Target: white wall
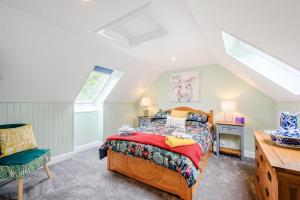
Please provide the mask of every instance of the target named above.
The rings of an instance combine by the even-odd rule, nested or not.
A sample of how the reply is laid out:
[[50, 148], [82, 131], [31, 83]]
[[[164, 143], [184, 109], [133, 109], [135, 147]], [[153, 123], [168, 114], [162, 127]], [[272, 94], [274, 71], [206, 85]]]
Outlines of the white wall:
[[[161, 74], [160, 76], [151, 87], [144, 95], [150, 97], [153, 103], [152, 114], [160, 108], [164, 109], [168, 109], [180, 106], [187, 106], [205, 111], [214, 110], [214, 121], [218, 120], [220, 114], [220, 101], [224, 99], [232, 99], [236, 100], [237, 104], [236, 112], [245, 116], [246, 118], [245, 133], [245, 150], [247, 154], [254, 152], [254, 138], [252, 133], [252, 129], [258, 129], [262, 130], [275, 128], [275, 121], [274, 119], [276, 107], [275, 101], [237, 77], [219, 65], [211, 65], [207, 66], [203, 66], [195, 68], [188, 68], [183, 71], [192, 70], [198, 70], [200, 75], [200, 102], [170, 102], [170, 96], [171, 90], [169, 80], [170, 74], [177, 71], [171, 71]], [[225, 146], [236, 148], [238, 145], [234, 140], [232, 143], [232, 138], [225, 138], [226, 143]], [[139, 101], [137, 101], [137, 106], [139, 106]], [[141, 115], [141, 110], [139, 112]]]
[[137, 113], [136, 106], [135, 102], [105, 102], [103, 105], [103, 135], [104, 139], [108, 136], [117, 132], [115, 131], [122, 126], [124, 124], [128, 124], [132, 126], [132, 127], [136, 127], [137, 125]]
[[97, 111], [92, 111], [88, 112], [75, 112], [74, 119], [74, 144], [75, 148], [79, 146], [85, 145], [91, 143], [98, 141], [102, 141], [103, 135], [102, 137], [102, 132], [100, 131], [100, 127], [99, 123], [100, 121], [99, 116], [99, 112]]

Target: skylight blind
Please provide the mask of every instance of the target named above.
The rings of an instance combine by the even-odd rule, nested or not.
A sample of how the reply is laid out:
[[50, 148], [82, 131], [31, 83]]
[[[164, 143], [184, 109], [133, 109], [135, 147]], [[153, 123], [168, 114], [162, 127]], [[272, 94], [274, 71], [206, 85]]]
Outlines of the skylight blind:
[[95, 66], [94, 69], [94, 71], [103, 73], [109, 75], [113, 72], [113, 70], [99, 66]]

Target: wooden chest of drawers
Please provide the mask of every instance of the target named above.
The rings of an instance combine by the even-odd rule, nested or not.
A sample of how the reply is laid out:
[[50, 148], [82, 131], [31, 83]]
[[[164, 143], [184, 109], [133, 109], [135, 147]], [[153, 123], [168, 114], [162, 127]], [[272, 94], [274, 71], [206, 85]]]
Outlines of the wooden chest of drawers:
[[255, 183], [258, 199], [263, 200], [300, 200], [300, 149], [283, 148], [276, 145], [271, 141], [270, 136], [266, 134], [262, 131], [254, 131], [255, 143], [255, 166], [256, 164], [255, 173]]

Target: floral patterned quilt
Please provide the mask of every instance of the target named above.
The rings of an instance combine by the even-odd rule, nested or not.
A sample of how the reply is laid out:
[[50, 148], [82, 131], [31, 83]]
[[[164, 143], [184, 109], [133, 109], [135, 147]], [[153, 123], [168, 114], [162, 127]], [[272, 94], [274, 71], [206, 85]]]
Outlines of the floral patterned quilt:
[[202, 148], [204, 155], [207, 151], [211, 143], [213, 138], [213, 134], [210, 127], [200, 127], [196, 128], [192, 127], [186, 127], [185, 129], [179, 128], [160, 126], [151, 126], [149, 127], [140, 127], [136, 129], [136, 132], [139, 132], [147, 134], [158, 134], [166, 136], [168, 135], [173, 136], [177, 136], [186, 138], [190, 138], [194, 140], [198, 143], [199, 143]]
[[[193, 163], [188, 157], [169, 151], [150, 145], [120, 140], [114, 140], [110, 141], [105, 141], [104, 147], [116, 152], [121, 152], [131, 156], [137, 157], [149, 160], [157, 164], [165, 167], [172, 170], [180, 172], [185, 178], [189, 187], [191, 187], [196, 181], [196, 179], [201, 169], [198, 170]], [[141, 132], [147, 134], [153, 134], [170, 135], [191, 138], [200, 144], [202, 151], [204, 154], [207, 152], [210, 145], [212, 143], [213, 135], [209, 127], [201, 127], [197, 128], [187, 127], [185, 130], [181, 129], [175, 128], [156, 125], [157, 126], [143, 127], [136, 129], [136, 132]]]

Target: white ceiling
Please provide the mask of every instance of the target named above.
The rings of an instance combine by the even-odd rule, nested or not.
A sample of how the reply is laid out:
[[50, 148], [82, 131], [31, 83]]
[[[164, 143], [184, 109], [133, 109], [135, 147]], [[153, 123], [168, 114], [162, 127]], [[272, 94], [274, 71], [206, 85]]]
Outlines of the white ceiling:
[[[89, 37], [117, 49], [126, 54], [140, 59], [155, 66], [167, 69], [171, 69], [175, 67], [183, 67], [204, 64], [210, 64], [215, 63], [201, 37], [200, 36], [191, 14], [186, 4], [183, 0], [117, 0], [92, 0], [88, 1], [80, 0], [28, 0], [24, 1], [16, 0], [2, 0], [2, 2], [11, 5], [61, 27], [65, 28]], [[123, 47], [99, 36], [95, 33], [98, 29], [138, 8], [148, 2], [152, 2], [150, 6], [154, 13], [169, 32], [168, 36], [150, 42], [150, 43], [129, 48]], [[176, 56], [176, 63], [171, 62], [171, 56]]]
[[300, 44], [300, 25], [299, 21], [300, 17], [300, 1], [294, 0], [253, 0], [249, 1], [233, 0], [222, 1], [216, 0], [186, 0], [187, 3], [200, 28], [208, 47], [218, 63], [277, 101], [283, 101], [300, 100], [300, 96], [295, 96], [264, 77], [253, 71], [232, 58], [225, 54], [224, 47], [220, 31], [222, 29], [232, 34], [275, 57], [299, 69], [300, 65], [299, 48]]
[[[300, 60], [298, 51], [300, 42], [300, 31], [299, 27], [300, 9], [299, 1], [293, 0], [254, 0], [250, 1], [230, 0], [226, 1], [212, 0], [150, 0], [152, 9], [169, 33], [166, 37], [156, 39], [146, 44], [132, 47], [123, 47], [99, 36], [94, 32], [106, 24], [123, 16], [148, 2], [147, 0], [25, 0], [0, 0], [0, 73], [5, 78], [0, 80], [1, 101], [54, 101], [69, 102], [74, 100], [88, 75], [95, 65], [115, 68], [125, 72], [124, 76], [109, 96], [107, 101], [134, 101], [146, 90], [162, 71], [176, 68], [187, 67], [218, 63], [263, 92], [278, 101], [300, 100], [300, 97], [292, 95], [272, 82], [252, 71], [225, 54], [221, 36], [219, 30], [223, 29], [278, 58], [294, 66], [300, 66]], [[173, 56], [177, 58], [175, 62], [171, 60]]]
[[[0, 0], [0, 73], [5, 77], [0, 81], [1, 101], [56, 101], [69, 102], [75, 99], [82, 85], [95, 65], [116, 68], [126, 73], [117, 86], [109, 96], [107, 101], [135, 101], [152, 83], [163, 70], [191, 66], [195, 66], [215, 63], [206, 46], [201, 38], [190, 13], [184, 1], [180, 0], [166, 0], [162, 1], [156, 0], [151, 1], [151, 6], [154, 12], [158, 16], [169, 32], [168, 36], [154, 40], [146, 44], [128, 48], [123, 47], [100, 37], [95, 31], [110, 22], [123, 16], [147, 2], [143, 0], [93, 0], [89, 1], [77, 0], [28, 0], [24, 1], [16, 0]], [[173, 56], [177, 57], [175, 63], [170, 60]]]

